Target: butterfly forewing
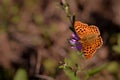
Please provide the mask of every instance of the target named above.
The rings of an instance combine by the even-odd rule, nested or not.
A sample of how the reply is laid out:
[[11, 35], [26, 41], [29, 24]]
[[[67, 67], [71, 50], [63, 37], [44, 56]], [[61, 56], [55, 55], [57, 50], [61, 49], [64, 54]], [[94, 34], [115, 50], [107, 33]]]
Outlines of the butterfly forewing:
[[91, 31], [91, 33], [95, 34], [96, 36], [100, 35], [100, 33], [98, 27], [97, 27], [93, 25], [89, 26], [89, 27]]
[[76, 32], [78, 36], [82, 39], [86, 37], [86, 35], [89, 35], [90, 31], [88, 28], [88, 25], [83, 23], [79, 21], [77, 21], [76, 20], [75, 25], [74, 27]]

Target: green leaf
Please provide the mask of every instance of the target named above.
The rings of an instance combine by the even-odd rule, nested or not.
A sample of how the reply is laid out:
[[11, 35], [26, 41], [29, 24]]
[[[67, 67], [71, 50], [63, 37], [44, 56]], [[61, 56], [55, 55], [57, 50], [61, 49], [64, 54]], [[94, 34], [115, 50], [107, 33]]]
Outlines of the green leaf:
[[106, 69], [111, 73], [117, 73], [119, 70], [119, 63], [118, 63], [114, 61], [113, 61], [108, 64]]
[[48, 59], [44, 60], [44, 61], [43, 65], [45, 69], [45, 71], [46, 71], [50, 73], [50, 74], [54, 74], [55, 72], [55, 68], [56, 68], [58, 64], [57, 64], [56, 60], [52, 59]]
[[112, 48], [115, 52], [120, 53], [120, 45], [116, 45], [112, 46]]
[[65, 74], [69, 77], [70, 80], [80, 80], [80, 78], [76, 76], [74, 72], [71, 70], [67, 68], [65, 69], [64, 70]]
[[65, 58], [65, 60], [64, 60], [67, 66], [72, 67], [74, 63], [72, 63], [72, 62], [69, 58]]
[[13, 80], [28, 80], [28, 76], [26, 70], [21, 68], [19, 69], [18, 69], [15, 75]]
[[117, 42], [120, 47], [120, 32], [117, 36], [118, 38]]
[[104, 69], [107, 65], [108, 64], [105, 64], [101, 65], [101, 66], [88, 71], [88, 76], [92, 76], [98, 73]]

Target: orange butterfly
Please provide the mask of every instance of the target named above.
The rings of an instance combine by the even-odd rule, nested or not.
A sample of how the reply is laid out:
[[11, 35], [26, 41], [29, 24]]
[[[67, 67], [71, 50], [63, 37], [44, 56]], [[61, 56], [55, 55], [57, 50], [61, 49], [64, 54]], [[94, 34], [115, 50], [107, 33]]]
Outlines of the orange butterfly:
[[79, 21], [75, 21], [74, 26], [75, 30], [77, 34], [80, 39], [79, 41], [82, 45], [82, 50], [81, 50], [84, 54], [85, 58], [88, 59], [92, 57], [96, 51], [97, 49], [101, 47], [103, 43], [102, 39], [100, 35], [100, 31], [99, 31], [98, 27], [97, 27], [93, 25], [88, 26], [88, 25]]

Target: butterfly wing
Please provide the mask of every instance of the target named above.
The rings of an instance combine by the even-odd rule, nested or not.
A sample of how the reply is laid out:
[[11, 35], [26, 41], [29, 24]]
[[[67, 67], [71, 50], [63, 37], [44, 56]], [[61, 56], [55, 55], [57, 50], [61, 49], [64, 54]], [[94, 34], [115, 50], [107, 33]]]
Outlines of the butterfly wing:
[[102, 45], [103, 44], [102, 39], [99, 35], [98, 37], [91, 41], [92, 42], [82, 43], [82, 52], [83, 52], [86, 59], [88, 59], [92, 57], [96, 51], [96, 49], [100, 48]]
[[[95, 48], [100, 48], [101, 47], [103, 43], [102, 39], [100, 35], [100, 31], [99, 31], [98, 27], [97, 27], [93, 25], [89, 26], [92, 36], [93, 35], [95, 36], [93, 37], [95, 38], [91, 39], [94, 43], [91, 44], [93, 44], [97, 47]], [[88, 41], [89, 41], [89, 40], [88, 39]]]
[[94, 43], [95, 48], [97, 49], [101, 47], [103, 43], [101, 36], [97, 36], [99, 37], [95, 39], [93, 45]]
[[95, 25], [90, 25], [89, 27], [92, 34], [95, 34], [96, 36], [100, 35], [100, 31], [99, 31], [98, 27], [94, 26]]
[[90, 59], [94, 54], [96, 52], [96, 48], [94, 48], [94, 45], [90, 44], [82, 44], [82, 51], [86, 59]]
[[82, 39], [86, 37], [86, 34], [87, 36], [90, 32], [88, 25], [79, 21], [75, 21], [74, 28], [78, 36]]

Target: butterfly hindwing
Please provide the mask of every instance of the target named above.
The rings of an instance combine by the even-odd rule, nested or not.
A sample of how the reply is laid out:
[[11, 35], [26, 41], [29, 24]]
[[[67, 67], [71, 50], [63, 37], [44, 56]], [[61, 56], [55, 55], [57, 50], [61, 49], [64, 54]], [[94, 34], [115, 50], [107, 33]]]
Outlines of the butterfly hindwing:
[[93, 43], [93, 44], [95, 47], [97, 49], [101, 47], [103, 43], [102, 39], [99, 35], [97, 38], [96, 37]]
[[94, 45], [90, 44], [82, 44], [82, 52], [83, 52], [86, 59], [88, 59], [92, 57], [96, 51], [96, 48], [95, 50]]
[[84, 54], [84, 55], [86, 58], [87, 59], [91, 58], [93, 56], [97, 49], [101, 47], [103, 43], [102, 40], [102, 39], [99, 35], [98, 37], [93, 40], [93, 41], [85, 43], [82, 44], [82, 51]]

